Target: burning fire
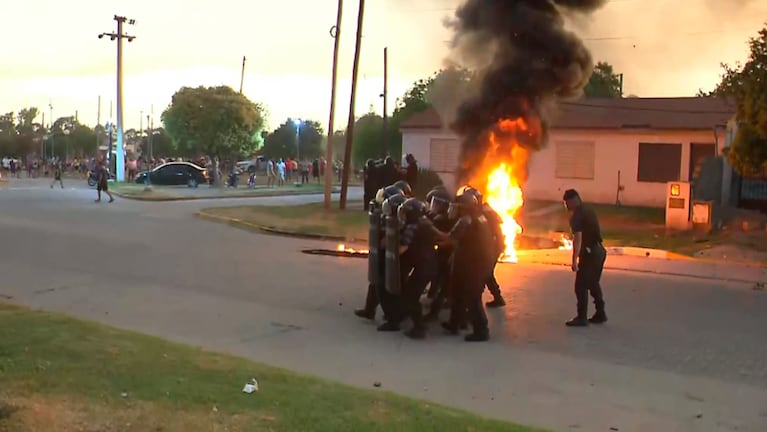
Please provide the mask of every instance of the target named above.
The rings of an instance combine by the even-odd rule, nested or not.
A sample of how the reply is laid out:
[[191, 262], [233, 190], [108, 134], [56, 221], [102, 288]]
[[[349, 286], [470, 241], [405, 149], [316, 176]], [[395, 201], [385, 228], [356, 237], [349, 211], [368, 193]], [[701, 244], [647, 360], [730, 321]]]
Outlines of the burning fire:
[[352, 253], [359, 253], [366, 254], [370, 252], [367, 250], [359, 250], [351, 248], [346, 247], [345, 244], [338, 244], [337, 247], [337, 251], [339, 252]]
[[573, 246], [573, 244], [572, 240], [568, 238], [565, 234], [561, 234], [560, 238], [559, 240], [561, 244], [558, 248], [560, 250], [572, 250]]
[[487, 203], [498, 213], [502, 220], [502, 231], [505, 237], [505, 251], [499, 260], [507, 262], [517, 262], [517, 252], [515, 248], [515, 237], [523, 232], [521, 225], [516, 221], [515, 217], [524, 204], [523, 193], [516, 177], [512, 166], [502, 162], [497, 168], [489, 173], [485, 194]]

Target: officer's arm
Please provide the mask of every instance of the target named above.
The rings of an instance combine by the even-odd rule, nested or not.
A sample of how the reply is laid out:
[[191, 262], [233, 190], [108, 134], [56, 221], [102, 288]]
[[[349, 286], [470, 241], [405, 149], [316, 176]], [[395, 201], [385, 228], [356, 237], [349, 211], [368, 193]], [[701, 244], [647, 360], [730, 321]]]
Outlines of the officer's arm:
[[421, 217], [419, 221], [420, 226], [424, 227], [427, 229], [429, 229], [434, 239], [438, 244], [448, 242], [450, 241], [450, 236], [436, 228], [430, 220], [426, 217]]
[[573, 264], [577, 262], [577, 258], [580, 254], [582, 243], [583, 220], [580, 214], [576, 214], [571, 218], [570, 222], [571, 230], [573, 234], [573, 241], [572, 260]]
[[454, 241], [459, 241], [465, 234], [468, 228], [471, 223], [471, 219], [468, 217], [461, 217], [456, 223], [451, 230], [449, 234], [449, 238]]

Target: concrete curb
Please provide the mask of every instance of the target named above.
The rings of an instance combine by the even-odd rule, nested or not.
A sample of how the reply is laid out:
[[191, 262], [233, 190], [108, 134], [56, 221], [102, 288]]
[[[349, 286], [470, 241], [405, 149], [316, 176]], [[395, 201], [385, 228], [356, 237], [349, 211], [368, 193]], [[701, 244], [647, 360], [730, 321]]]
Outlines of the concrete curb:
[[[126, 199], [137, 201], [153, 201], [158, 202], [185, 201], [213, 200], [224, 199], [243, 199], [269, 197], [291, 196], [310, 195], [316, 195], [323, 194], [323, 191], [297, 191], [293, 192], [279, 191], [275, 191], [275, 193], [268, 193], [248, 195], [223, 196], [219, 195], [203, 197], [201, 196], [179, 197], [173, 196], [159, 196], [155, 197], [149, 196], [137, 196], [127, 195], [121, 192], [111, 191], [113, 195]], [[333, 189], [331, 193], [338, 193], [339, 189]]]
[[350, 243], [357, 243], [362, 241], [359, 239], [348, 239], [344, 237], [337, 236], [307, 233], [298, 233], [276, 229], [272, 227], [264, 226], [236, 218], [227, 217], [213, 214], [203, 211], [195, 212], [195, 216], [201, 219], [221, 223], [238, 228], [269, 234], [295, 238], [299, 238], [312, 240], [329, 241], [334, 241]]

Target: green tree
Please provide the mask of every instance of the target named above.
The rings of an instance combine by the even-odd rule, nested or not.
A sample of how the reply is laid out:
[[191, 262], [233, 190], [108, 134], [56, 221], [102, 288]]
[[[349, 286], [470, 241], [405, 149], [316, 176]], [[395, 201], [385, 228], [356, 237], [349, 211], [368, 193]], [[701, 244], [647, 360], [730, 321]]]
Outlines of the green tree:
[[301, 122], [299, 127], [293, 119], [289, 118], [276, 129], [267, 135], [264, 141], [263, 152], [264, 156], [271, 158], [295, 158], [298, 152], [301, 160], [311, 160], [319, 157], [324, 154], [323, 143], [323, 129], [319, 122], [311, 120], [305, 120]]
[[360, 166], [364, 164], [367, 159], [376, 159], [381, 156], [384, 143], [383, 128], [383, 118], [379, 115], [371, 112], [361, 117], [355, 122], [352, 149], [352, 163], [356, 166]]
[[606, 62], [598, 62], [595, 66], [593, 71], [586, 86], [583, 91], [586, 98], [592, 98], [597, 97], [606, 98], [618, 98], [622, 97], [621, 79], [620, 74], [616, 74], [612, 65]]
[[218, 173], [218, 161], [223, 158], [235, 158], [244, 153], [251, 154], [256, 150], [257, 140], [253, 137], [262, 129], [264, 122], [264, 109], [262, 105], [255, 103], [227, 86], [211, 87], [199, 87], [195, 88], [183, 87], [175, 93], [170, 104], [161, 117], [165, 129], [181, 154], [209, 155], [213, 161], [213, 169], [216, 185], [220, 186], [221, 182]]
[[34, 133], [39, 126], [40, 125], [35, 123], [35, 120], [39, 114], [38, 108], [34, 107], [29, 107], [20, 110], [17, 115], [18, 120], [18, 124], [16, 125], [17, 133], [22, 134]]
[[16, 135], [16, 128], [15, 113], [11, 112], [0, 115], [0, 135], [11, 137]]
[[[167, 133], [164, 128], [160, 127], [150, 131], [151, 135], [151, 152], [152, 158], [170, 157], [177, 156], [190, 156], [179, 154], [170, 137]], [[142, 157], [149, 157], [150, 153], [149, 149], [148, 136], [142, 136], [140, 145]]]
[[763, 174], [767, 165], [767, 22], [764, 27], [759, 31], [757, 36], [749, 39], [749, 57], [745, 64], [737, 64], [733, 67], [722, 63], [723, 72], [721, 80], [712, 94], [732, 100], [735, 104], [736, 112], [737, 131], [730, 147], [726, 149], [726, 155], [729, 163], [741, 175], [749, 176]]

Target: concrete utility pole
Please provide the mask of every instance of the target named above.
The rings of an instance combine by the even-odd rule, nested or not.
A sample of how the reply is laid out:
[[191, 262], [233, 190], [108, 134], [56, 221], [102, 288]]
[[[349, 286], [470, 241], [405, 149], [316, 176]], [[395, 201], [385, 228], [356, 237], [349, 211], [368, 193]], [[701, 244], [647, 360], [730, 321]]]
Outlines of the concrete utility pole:
[[117, 84], [116, 89], [117, 97], [117, 140], [116, 163], [116, 181], [124, 181], [125, 171], [125, 151], [123, 131], [123, 116], [122, 83], [123, 79], [122, 62], [122, 40], [126, 39], [131, 43], [135, 38], [135, 36], [131, 36], [123, 33], [123, 24], [135, 25], [135, 19], [129, 19], [123, 16], [114, 15], [113, 19], [117, 22], [117, 29], [116, 33], [102, 33], [97, 36], [101, 39], [105, 36], [109, 36], [111, 41], [117, 41]]
[[49, 119], [51, 125], [50, 129], [51, 147], [51, 152], [50, 154], [51, 158], [55, 158], [55, 145], [54, 130], [53, 109], [51, 100], [49, 98], [50, 119], [50, 121]]
[[387, 131], [388, 117], [387, 99], [388, 97], [388, 47], [384, 47], [384, 53], [383, 64], [384, 68], [383, 79], [383, 93], [380, 95], [383, 99], [383, 106], [382, 141], [382, 156], [384, 157], [389, 154], [388, 137]]
[[[99, 94], [98, 98], [97, 111], [97, 122], [96, 124], [100, 126], [101, 125], [100, 121], [101, 117], [101, 97]], [[96, 134], [96, 145], [97, 143], [96, 154], [98, 155], [100, 150], [101, 140], [101, 134], [97, 133]]]
[[241, 75], [241, 79], [239, 93], [242, 94], [243, 92], [244, 77], [245, 69], [246, 58], [247, 57], [243, 56], [242, 63]]
[[340, 40], [341, 24], [342, 20], [343, 0], [338, 0], [336, 25], [330, 28], [330, 35], [334, 40], [334, 46], [332, 67], [331, 94], [326, 152], [325, 184], [324, 193], [324, 201], [325, 209], [329, 210], [331, 208], [332, 196], [334, 157], [333, 141], [334, 131], [334, 123], [337, 80], [338, 58]]
[[359, 0], [359, 5], [355, 49], [353, 66], [349, 115], [347, 127], [342, 181], [339, 208], [343, 211], [346, 207], [351, 160], [351, 152], [353, 137], [355, 118], [355, 105], [361, 43], [365, 0]]

